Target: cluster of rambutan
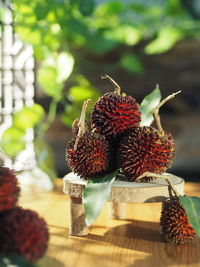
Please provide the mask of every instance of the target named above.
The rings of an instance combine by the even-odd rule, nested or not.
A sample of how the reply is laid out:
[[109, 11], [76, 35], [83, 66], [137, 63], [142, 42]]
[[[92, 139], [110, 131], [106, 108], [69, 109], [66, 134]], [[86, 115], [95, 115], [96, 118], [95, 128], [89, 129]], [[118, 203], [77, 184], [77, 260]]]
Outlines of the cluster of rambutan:
[[[87, 179], [102, 176], [119, 168], [124, 175], [124, 179], [128, 181], [135, 181], [137, 177], [145, 172], [162, 173], [166, 171], [171, 166], [175, 153], [174, 141], [171, 135], [152, 127], [146, 126], [140, 127], [141, 114], [139, 110], [139, 105], [135, 99], [131, 96], [121, 94], [120, 88], [107, 74], [104, 78], [108, 78], [116, 87], [115, 91], [104, 94], [94, 105], [90, 118], [91, 122], [90, 126], [85, 121], [85, 117], [86, 107], [88, 102], [85, 102], [83, 108], [80, 120], [76, 119], [72, 125], [73, 135], [73, 139], [68, 143], [66, 156], [69, 167], [82, 178]], [[150, 180], [150, 178], [144, 178], [143, 180]]]
[[0, 166], [0, 171], [0, 256], [8, 256], [11, 254], [16, 254], [20, 255], [30, 262], [34, 262], [40, 258], [46, 251], [49, 237], [48, 229], [45, 221], [41, 218], [38, 215], [35, 211], [30, 210], [21, 208], [17, 204], [20, 192], [20, 188], [17, 182], [17, 179], [14, 172], [8, 168]]
[[[156, 122], [157, 128], [149, 126], [140, 127], [141, 115], [139, 109], [139, 105], [133, 97], [122, 94], [119, 85], [106, 74], [103, 78], [108, 78], [115, 86], [115, 91], [104, 94], [95, 104], [90, 117], [91, 122], [90, 126], [85, 120], [85, 116], [87, 105], [89, 101], [84, 102], [80, 119], [76, 119], [72, 126], [73, 138], [67, 146], [66, 157], [67, 162], [72, 171], [82, 178], [87, 179], [103, 176], [117, 169], [121, 171], [125, 180], [130, 181], [145, 181], [147, 182], [153, 178], [145, 173], [154, 174], [162, 174], [170, 167], [175, 156], [175, 150], [174, 139], [170, 133], [163, 131], [158, 113], [159, 109], [165, 102], [174, 97], [176, 93], [163, 100], [153, 111], [154, 118]], [[165, 240], [174, 243], [185, 243], [193, 239], [195, 235], [195, 231], [188, 222], [188, 218], [184, 209], [176, 196], [165, 202], [162, 209], [161, 220], [162, 233]]]

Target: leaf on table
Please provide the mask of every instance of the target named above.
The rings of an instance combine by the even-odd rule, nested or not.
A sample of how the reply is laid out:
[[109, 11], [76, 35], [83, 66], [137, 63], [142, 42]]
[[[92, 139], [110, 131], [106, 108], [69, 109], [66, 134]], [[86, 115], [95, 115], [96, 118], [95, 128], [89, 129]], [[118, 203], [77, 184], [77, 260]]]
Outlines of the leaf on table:
[[109, 199], [111, 190], [112, 183], [113, 183], [117, 175], [118, 170], [112, 173], [100, 178], [98, 178], [90, 179], [87, 184], [84, 190], [83, 191], [83, 201], [85, 212], [85, 219], [86, 223], [89, 227], [92, 223], [97, 217], [100, 213], [106, 201]]
[[198, 197], [192, 196], [194, 197], [180, 196], [179, 195], [179, 199], [186, 212], [188, 219], [189, 223], [193, 228], [195, 231], [197, 236], [200, 236], [200, 198]]
[[160, 103], [161, 97], [161, 93], [159, 88], [158, 85], [157, 85], [155, 89], [149, 94], [144, 98], [140, 105], [140, 109], [139, 109], [142, 115], [141, 118], [140, 126], [150, 126], [154, 119], [152, 113], [151, 113], [153, 108], [154, 108]]
[[14, 254], [10, 255], [0, 256], [0, 266], [3, 267], [37, 267], [36, 265], [28, 262], [22, 257], [21, 256], [16, 254]]

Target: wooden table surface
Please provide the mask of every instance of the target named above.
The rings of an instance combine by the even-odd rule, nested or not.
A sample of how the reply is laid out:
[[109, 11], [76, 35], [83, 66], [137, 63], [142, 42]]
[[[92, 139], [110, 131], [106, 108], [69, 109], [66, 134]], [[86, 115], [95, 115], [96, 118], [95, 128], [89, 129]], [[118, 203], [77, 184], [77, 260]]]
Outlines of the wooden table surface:
[[[101, 214], [90, 229], [90, 234], [85, 237], [76, 237], [68, 235], [69, 216], [69, 200], [67, 196], [62, 193], [62, 181], [58, 180], [56, 184], [56, 190], [52, 192], [44, 192], [35, 188], [23, 188], [20, 203], [21, 206], [35, 210], [47, 221], [49, 227], [50, 235], [49, 247], [47, 252], [43, 258], [38, 262], [39, 267], [130, 267], [155, 267], [170, 266], [174, 267], [193, 266], [200, 266], [200, 239], [196, 238], [191, 244], [177, 245], [164, 243], [159, 233], [159, 221], [161, 209], [161, 203], [127, 204], [127, 220], [111, 220], [108, 215], [110, 202], [106, 204]], [[186, 194], [200, 196], [200, 184], [196, 183], [186, 183], [185, 190]]]

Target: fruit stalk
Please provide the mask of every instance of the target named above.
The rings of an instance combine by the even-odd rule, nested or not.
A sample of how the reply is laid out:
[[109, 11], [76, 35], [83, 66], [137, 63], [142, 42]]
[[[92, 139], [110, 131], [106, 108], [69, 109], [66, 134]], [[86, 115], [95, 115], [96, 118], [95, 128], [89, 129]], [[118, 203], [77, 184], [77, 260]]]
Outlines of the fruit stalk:
[[87, 99], [89, 100], [84, 101], [82, 108], [81, 114], [78, 125], [79, 128], [75, 144], [74, 145], [74, 150], [76, 151], [77, 149], [79, 138], [85, 133], [86, 129], [85, 124], [86, 110], [88, 105], [91, 101], [91, 99]]
[[121, 89], [119, 85], [109, 76], [106, 74], [104, 75], [103, 76], [102, 74], [101, 79], [107, 79], [114, 85], [115, 89], [115, 94], [116, 92], [119, 96], [121, 93]]
[[153, 115], [156, 122], [157, 127], [159, 132], [164, 136], [165, 134], [161, 124], [159, 112], [160, 107], [164, 105], [166, 102], [175, 97], [175, 95], [179, 94], [180, 92], [181, 94], [181, 90], [179, 90], [179, 91], [170, 95], [161, 101], [152, 111], [152, 115]]

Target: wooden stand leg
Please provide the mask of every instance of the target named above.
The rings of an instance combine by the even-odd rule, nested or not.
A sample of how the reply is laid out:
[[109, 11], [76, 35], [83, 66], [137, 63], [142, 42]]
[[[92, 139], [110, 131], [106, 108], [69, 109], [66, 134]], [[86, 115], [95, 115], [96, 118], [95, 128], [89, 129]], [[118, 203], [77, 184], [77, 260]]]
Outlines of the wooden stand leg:
[[125, 219], [126, 215], [126, 203], [115, 202], [111, 202], [110, 217], [113, 219]]
[[71, 216], [69, 229], [69, 233], [70, 235], [79, 236], [84, 236], [88, 234], [88, 228], [85, 222], [85, 216], [84, 207], [82, 203], [82, 199], [80, 198], [70, 197], [70, 210]]

